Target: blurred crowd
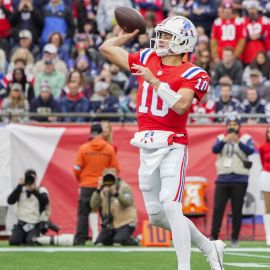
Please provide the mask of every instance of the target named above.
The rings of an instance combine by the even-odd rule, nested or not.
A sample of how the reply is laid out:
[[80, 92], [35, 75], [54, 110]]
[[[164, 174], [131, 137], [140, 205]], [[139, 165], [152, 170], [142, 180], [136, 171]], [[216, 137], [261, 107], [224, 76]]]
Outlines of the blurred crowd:
[[[88, 121], [88, 117], [67, 117], [61, 118], [42, 116], [42, 114], [55, 112], [70, 113], [89, 113], [93, 116], [100, 113], [134, 113], [136, 108], [137, 88], [136, 78], [112, 64], [105, 61], [101, 56], [98, 49], [104, 39], [118, 35], [121, 30], [114, 17], [115, 6], [135, 7], [144, 15], [147, 29], [145, 34], [141, 34], [126, 46], [129, 52], [134, 52], [150, 46], [150, 38], [154, 37], [154, 26], [164, 18], [171, 15], [185, 15], [197, 26], [198, 42], [194, 53], [188, 56], [188, 60], [201, 67], [211, 74], [211, 88], [208, 95], [200, 104], [195, 100], [191, 111], [197, 114], [219, 113], [221, 118], [192, 118], [191, 122], [224, 122], [222, 115], [233, 112], [251, 114], [268, 114], [270, 107], [270, 2], [251, 0], [178, 0], [116, 0], [112, 1], [98, 0], [0, 0], [0, 109], [5, 115], [1, 118], [3, 122], [43, 121], [48, 122], [81, 122]], [[254, 117], [242, 121], [250, 123], [267, 122], [267, 118]], [[16, 115], [25, 112], [39, 113], [42, 117], [24, 117]], [[123, 118], [110, 119], [116, 121], [135, 121], [134, 118], [127, 117]]]

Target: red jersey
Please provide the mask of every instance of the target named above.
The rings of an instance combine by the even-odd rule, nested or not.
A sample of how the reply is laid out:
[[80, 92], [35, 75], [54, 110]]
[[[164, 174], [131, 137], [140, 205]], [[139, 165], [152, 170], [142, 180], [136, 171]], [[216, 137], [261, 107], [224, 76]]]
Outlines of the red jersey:
[[[203, 114], [202, 115], [215, 113], [215, 104], [211, 99], [207, 100], [207, 102], [203, 103], [200, 102], [196, 99], [195, 99], [192, 104], [190, 111], [190, 113], [201, 114]], [[210, 123], [214, 121], [214, 118], [199, 118], [195, 117], [197, 118], [191, 118], [191, 122], [196, 123]]]
[[250, 64], [255, 58], [258, 52], [262, 51], [266, 51], [266, 46], [265, 42], [267, 39], [269, 24], [269, 20], [267, 17], [263, 16], [259, 16], [259, 18], [255, 21], [251, 21], [246, 15], [244, 18], [244, 27], [246, 28], [247, 32], [247, 42], [244, 51], [242, 55], [242, 59], [245, 64]]
[[239, 39], [245, 39], [246, 37], [246, 29], [244, 28], [243, 19], [241, 18], [223, 19], [225, 18], [217, 18], [214, 22], [212, 29], [212, 34], [211, 38], [217, 40], [218, 46], [218, 48], [219, 58], [222, 59], [222, 53], [224, 48], [228, 46], [234, 48], [235, 48], [238, 43]]
[[270, 142], [266, 142], [266, 143], [261, 146], [260, 145], [259, 151], [260, 155], [263, 168], [263, 170], [268, 171], [266, 172], [270, 172]]
[[[182, 64], [178, 66], [167, 66], [162, 64], [161, 59], [153, 50], [145, 49], [134, 54], [129, 54], [129, 64], [130, 69], [133, 63], [140, 65], [147, 66], [151, 71], [161, 82], [168, 83], [173, 91], [177, 92], [182, 88], [187, 88], [193, 90], [196, 98], [200, 101], [208, 90], [209, 84], [209, 75], [202, 69], [188, 62]], [[144, 81], [142, 77], [138, 77], [139, 86], [137, 100], [137, 108], [136, 108], [139, 131], [150, 130], [160, 130], [186, 134], [186, 126], [189, 110], [181, 116], [168, 107], [157, 94], [157, 93], [148, 82]]]

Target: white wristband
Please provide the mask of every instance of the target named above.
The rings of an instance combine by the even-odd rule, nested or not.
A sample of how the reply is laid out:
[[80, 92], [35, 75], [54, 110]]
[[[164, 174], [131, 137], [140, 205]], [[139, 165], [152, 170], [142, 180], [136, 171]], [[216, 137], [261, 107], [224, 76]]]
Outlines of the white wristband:
[[168, 108], [172, 108], [177, 101], [181, 99], [182, 96], [179, 94], [173, 91], [170, 87], [168, 83], [160, 83], [160, 85], [157, 90], [157, 93], [160, 98], [170, 107]]

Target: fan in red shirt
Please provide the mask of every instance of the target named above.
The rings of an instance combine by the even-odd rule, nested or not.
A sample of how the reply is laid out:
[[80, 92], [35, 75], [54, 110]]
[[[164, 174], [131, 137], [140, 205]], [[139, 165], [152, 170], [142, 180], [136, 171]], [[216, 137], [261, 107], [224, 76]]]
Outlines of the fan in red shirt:
[[261, 159], [263, 169], [260, 175], [260, 188], [263, 194], [265, 205], [264, 224], [266, 236], [266, 244], [270, 246], [270, 127], [268, 127], [266, 133], [266, 142], [262, 145], [260, 146], [259, 151]]
[[220, 17], [215, 20], [212, 28], [211, 45], [212, 56], [215, 62], [219, 62], [222, 57], [222, 52], [225, 47], [230, 47], [234, 48], [234, 54], [236, 58], [240, 58], [245, 46], [246, 32], [243, 22], [243, 18], [234, 17], [233, 12], [233, 3], [225, 1], [222, 5], [222, 17]]
[[[190, 111], [190, 113], [192, 113], [200, 115], [211, 114], [215, 113], [215, 104], [212, 99], [210, 99], [208, 94], [207, 93], [201, 101], [200, 101], [196, 99], [195, 98], [193, 102]], [[214, 118], [208, 117], [210, 118], [200, 117], [193, 117], [189, 120], [193, 123], [212, 123], [214, 120]]]
[[13, 9], [12, 6], [12, 0], [0, 0], [0, 39], [3, 38], [9, 37], [11, 34], [11, 26], [9, 22], [8, 18]]
[[246, 64], [250, 64], [255, 58], [258, 52], [262, 51], [266, 51], [266, 43], [270, 37], [268, 32], [270, 26], [268, 18], [259, 14], [259, 10], [260, 6], [258, 1], [248, 1], [245, 7], [247, 11], [247, 16], [244, 17], [244, 25], [247, 31], [247, 35], [246, 44], [242, 57], [242, 61]]

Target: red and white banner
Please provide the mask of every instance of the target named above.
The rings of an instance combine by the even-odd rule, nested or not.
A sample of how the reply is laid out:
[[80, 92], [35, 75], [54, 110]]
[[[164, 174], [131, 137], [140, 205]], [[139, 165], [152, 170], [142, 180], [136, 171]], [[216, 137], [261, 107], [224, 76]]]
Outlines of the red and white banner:
[[[37, 171], [40, 183], [48, 189], [52, 207], [52, 221], [62, 227], [62, 232], [75, 233], [76, 223], [78, 191], [78, 185], [72, 171], [74, 159], [77, 151], [80, 145], [88, 140], [89, 132], [89, 126], [68, 126], [60, 125], [52, 127], [44, 126], [18, 125], [11, 124], [5, 127], [0, 127], [0, 138], [1, 142], [0, 149], [0, 205], [6, 205], [6, 197], [16, 185], [19, 179], [27, 168], [33, 168]], [[192, 126], [188, 127], [190, 140], [189, 153], [189, 160], [187, 176], [199, 176], [207, 178], [209, 185], [206, 190], [209, 211], [208, 216], [208, 227], [207, 234], [209, 234], [211, 226], [214, 187], [214, 183], [216, 176], [215, 163], [216, 157], [211, 150], [217, 135], [224, 132], [225, 128], [221, 126]], [[113, 142], [118, 151], [117, 153], [121, 167], [120, 177], [129, 183], [132, 187], [139, 216], [139, 221], [137, 233], [141, 232], [142, 225], [142, 221], [147, 218], [141, 193], [139, 190], [137, 172], [139, 165], [139, 151], [128, 143], [137, 129], [136, 126], [121, 126], [115, 125], [113, 128]], [[262, 201], [257, 182], [259, 173], [261, 169], [258, 154], [251, 157], [254, 162], [254, 166], [252, 167], [248, 190], [256, 197], [257, 207], [257, 214], [263, 214]], [[242, 132], [250, 134], [258, 147], [264, 142], [266, 126], [242, 126]], [[263, 238], [265, 233], [263, 229], [257, 229], [256, 238]], [[243, 226], [243, 232], [248, 235], [252, 230], [247, 226]], [[220, 235], [224, 237], [224, 229]], [[201, 229], [202, 222], [198, 224]]]

